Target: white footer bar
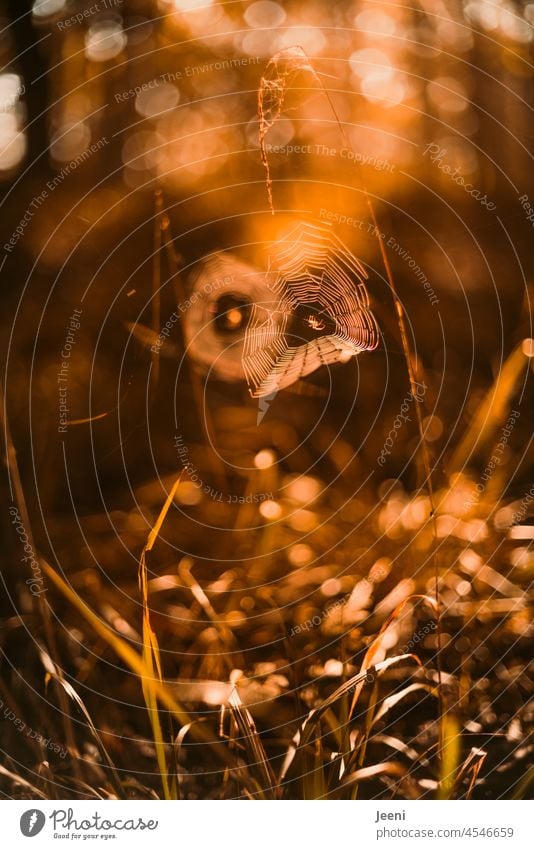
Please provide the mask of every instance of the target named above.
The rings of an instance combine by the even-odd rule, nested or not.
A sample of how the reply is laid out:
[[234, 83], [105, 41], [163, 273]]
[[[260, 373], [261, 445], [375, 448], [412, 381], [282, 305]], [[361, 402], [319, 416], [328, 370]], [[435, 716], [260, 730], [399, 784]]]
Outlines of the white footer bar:
[[527, 813], [532, 815], [531, 802], [497, 801], [417, 801], [413, 802], [339, 801], [179, 801], [175, 802], [141, 801], [69, 801], [35, 802], [6, 800], [1, 803], [2, 825], [1, 845], [9, 849], [22, 846], [36, 849], [67, 844], [133, 847], [183, 847], [189, 849], [295, 849], [331, 849], [335, 845], [344, 849], [368, 849], [373, 846], [383, 849], [428, 847], [432, 841], [436, 848], [531, 849], [534, 845], [534, 828], [527, 820]]

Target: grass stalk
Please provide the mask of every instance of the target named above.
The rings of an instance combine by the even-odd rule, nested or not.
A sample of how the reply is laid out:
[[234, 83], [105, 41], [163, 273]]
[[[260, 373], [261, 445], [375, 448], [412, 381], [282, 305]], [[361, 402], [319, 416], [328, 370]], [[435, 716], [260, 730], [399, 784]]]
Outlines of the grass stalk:
[[[54, 666], [57, 677], [56, 686], [64, 731], [68, 749], [73, 757], [73, 768], [76, 775], [80, 777], [78, 754], [68, 700], [63, 687], [64, 679], [57, 642], [52, 624], [50, 609], [44, 593], [39, 593], [34, 600], [34, 607], [38, 610], [43, 626], [50, 657]], [[43, 568], [45, 564], [39, 556], [33, 534], [30, 518], [19, 469], [16, 449], [11, 434], [7, 410], [6, 400], [2, 385], [0, 385], [0, 425], [3, 432], [10, 493], [12, 500], [16, 505], [27, 535], [29, 543], [39, 561], [39, 565]]]

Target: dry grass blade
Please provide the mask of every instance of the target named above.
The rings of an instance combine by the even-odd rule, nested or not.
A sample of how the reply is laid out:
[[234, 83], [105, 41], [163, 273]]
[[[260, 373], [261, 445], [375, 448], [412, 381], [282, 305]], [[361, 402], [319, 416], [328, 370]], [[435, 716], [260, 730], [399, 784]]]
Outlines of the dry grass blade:
[[105, 800], [114, 799], [115, 797], [108, 793], [100, 792], [96, 788], [91, 786], [84, 781], [83, 780], [71, 778], [70, 780], [72, 787], [82, 791], [82, 795], [85, 794], [92, 799]]
[[177, 763], [179, 762], [182, 749], [185, 739], [191, 730], [193, 726], [205, 722], [204, 718], [203, 719], [193, 720], [189, 723], [181, 727], [173, 742], [173, 745], [175, 753], [175, 759]]
[[[226, 763], [223, 780], [223, 786], [231, 773], [243, 786], [245, 793], [250, 796], [248, 785], [253, 783], [252, 778], [243, 774], [243, 771], [236, 767], [235, 757], [232, 761], [229, 757]], [[186, 737], [191, 732], [192, 728], [206, 722], [206, 718], [200, 718], [194, 720], [189, 724], [182, 727], [173, 742], [176, 763], [180, 762], [180, 757]], [[222, 727], [223, 717], [223, 708], [221, 708], [221, 725], [220, 736], [223, 737]], [[254, 793], [261, 792], [261, 787], [255, 783], [254, 789]]]
[[430, 762], [425, 757], [421, 756], [419, 752], [405, 742], [396, 737], [385, 734], [377, 734], [373, 736], [373, 742], [383, 744], [403, 754], [412, 761], [416, 762], [420, 761], [423, 765], [428, 766]]
[[345, 696], [349, 695], [357, 688], [361, 689], [367, 683], [373, 683], [378, 672], [383, 672], [391, 666], [404, 660], [412, 660], [419, 664], [418, 658], [414, 655], [409, 653], [389, 658], [359, 673], [346, 681], [331, 694], [320, 706], [309, 713], [295, 736], [286, 756], [280, 775], [280, 782], [285, 778], [298, 753], [307, 747], [313, 738], [317, 724], [325, 715], [332, 705]]
[[324, 759], [324, 751], [322, 745], [320, 733], [320, 729], [316, 727], [315, 734], [315, 739], [313, 745], [313, 766], [311, 770], [304, 775], [303, 785], [304, 795], [304, 799], [319, 799], [323, 798], [327, 795], [328, 787], [327, 781], [325, 776]]
[[334, 798], [350, 788], [354, 788], [359, 782], [375, 778], [382, 775], [386, 775], [398, 777], [403, 777], [407, 772], [406, 768], [394, 761], [385, 762], [361, 768], [343, 777], [338, 788], [329, 797]]
[[8, 770], [0, 764], [0, 775], [3, 775], [13, 781], [13, 782], [30, 790], [35, 794], [35, 796], [44, 800], [47, 800], [48, 797], [39, 790], [32, 784], [20, 776]]
[[[52, 567], [45, 563], [43, 567], [49, 579], [56, 587], [73, 605], [101, 638], [108, 644], [130, 669], [135, 674], [141, 678], [150, 676], [143, 659], [137, 652], [106, 623], [100, 619]], [[191, 719], [185, 710], [173, 696], [168, 686], [157, 679], [152, 677], [152, 686], [159, 701], [163, 705], [175, 716], [181, 725], [187, 725], [191, 723]], [[197, 741], [206, 743], [212, 746], [216, 754], [225, 764], [230, 763], [227, 755], [217, 739], [203, 726], [196, 725], [194, 735]]]
[[465, 799], [470, 799], [480, 771], [486, 759], [487, 754], [484, 750], [477, 748], [473, 748], [458, 773], [457, 780], [459, 786], [465, 775], [470, 775], [469, 785], [465, 795]]
[[228, 700], [228, 706], [241, 737], [237, 738], [238, 742], [242, 742], [248, 753], [250, 759], [248, 765], [254, 775], [261, 790], [262, 798], [279, 798], [279, 788], [254, 722], [250, 712], [245, 708], [235, 686]]
[[385, 698], [382, 702], [379, 709], [372, 720], [371, 727], [375, 725], [380, 720], [401, 701], [407, 697], [412, 692], [423, 690], [437, 698], [439, 697], [437, 689], [428, 684], [422, 683], [415, 683], [408, 686], [401, 691]]
[[190, 590], [193, 596], [202, 609], [205, 614], [207, 619], [212, 623], [219, 633], [224, 643], [231, 645], [236, 646], [236, 641], [234, 636], [226, 624], [222, 621], [213, 607], [206, 594], [192, 573], [191, 568], [191, 561], [187, 558], [183, 558], [179, 565], [179, 577]]
[[83, 701], [72, 685], [61, 676], [56, 673], [54, 665], [51, 659], [45, 651], [41, 648], [40, 655], [48, 677], [56, 681], [58, 685], [62, 687], [67, 695], [77, 706], [85, 718], [98, 748], [101, 756], [109, 768], [111, 780], [119, 798], [124, 798], [125, 796], [117, 770]]
[[[423, 600], [427, 602], [437, 614], [438, 612], [438, 606], [436, 600], [429, 596], [417, 594], [409, 596], [400, 603], [392, 612], [382, 626], [379, 632], [370, 645], [362, 661], [361, 672], [365, 673], [375, 661], [376, 657], [383, 648], [384, 637], [389, 627], [400, 615], [407, 604], [412, 601], [417, 600]], [[365, 681], [365, 678], [355, 689], [349, 713], [349, 718], [352, 716]]]
[[148, 787], [135, 778], [126, 778], [123, 784], [125, 788], [132, 789], [142, 794], [141, 798], [146, 799], [152, 799], [159, 802], [159, 797], [153, 788]]

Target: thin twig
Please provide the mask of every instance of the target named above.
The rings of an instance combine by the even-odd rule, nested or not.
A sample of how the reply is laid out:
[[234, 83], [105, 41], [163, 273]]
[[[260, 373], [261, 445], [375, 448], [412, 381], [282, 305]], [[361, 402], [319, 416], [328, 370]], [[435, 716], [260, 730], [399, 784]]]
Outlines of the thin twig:
[[[201, 430], [205, 446], [212, 456], [216, 470], [216, 479], [218, 488], [223, 491], [228, 491], [228, 481], [224, 465], [217, 451], [213, 449], [214, 437], [214, 429], [210, 411], [203, 402], [204, 396], [204, 389], [202, 381], [193, 364], [187, 348], [185, 330], [183, 324], [183, 313], [180, 306], [185, 302], [187, 295], [182, 280], [181, 274], [184, 264], [184, 258], [176, 252], [173, 242], [170, 220], [167, 214], [163, 213], [160, 220], [160, 237], [163, 242], [172, 279], [176, 303], [179, 316], [178, 326], [180, 335], [180, 342], [188, 368], [192, 392], [196, 410], [198, 423]], [[212, 435], [211, 440], [209, 431]]]
[[[151, 320], [152, 330], [157, 337], [160, 333], [161, 313], [161, 255], [162, 233], [163, 197], [161, 190], [157, 189], [155, 193], [155, 214], [154, 218], [152, 280]], [[152, 358], [151, 381], [156, 386], [159, 379], [159, 351], [152, 351]]]

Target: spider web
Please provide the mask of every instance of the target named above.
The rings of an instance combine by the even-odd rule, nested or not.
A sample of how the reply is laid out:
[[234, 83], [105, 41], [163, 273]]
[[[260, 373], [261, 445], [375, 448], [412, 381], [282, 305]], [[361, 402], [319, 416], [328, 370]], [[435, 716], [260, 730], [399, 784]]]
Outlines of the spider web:
[[[369, 307], [369, 299], [365, 283], [368, 276], [363, 266], [334, 233], [330, 227], [299, 221], [273, 248], [266, 283], [278, 300], [275, 309], [265, 303], [255, 303], [250, 314], [243, 347], [243, 367], [251, 395], [260, 398], [285, 388], [323, 366], [345, 361], [363, 351], [376, 349], [379, 341], [378, 325]], [[289, 323], [298, 308], [307, 305], [320, 305], [320, 312], [333, 323], [333, 332], [301, 345], [290, 345], [287, 340]], [[308, 323], [311, 328], [320, 324], [315, 315]]]

